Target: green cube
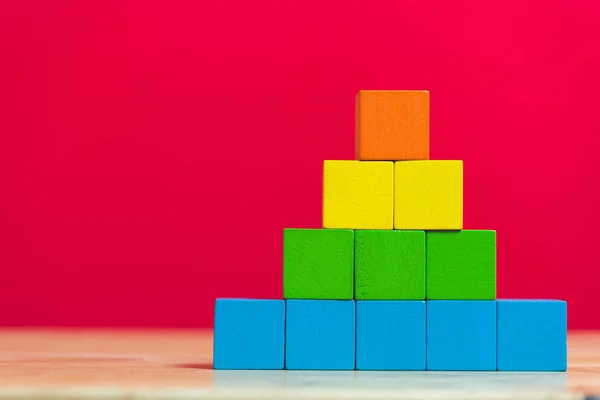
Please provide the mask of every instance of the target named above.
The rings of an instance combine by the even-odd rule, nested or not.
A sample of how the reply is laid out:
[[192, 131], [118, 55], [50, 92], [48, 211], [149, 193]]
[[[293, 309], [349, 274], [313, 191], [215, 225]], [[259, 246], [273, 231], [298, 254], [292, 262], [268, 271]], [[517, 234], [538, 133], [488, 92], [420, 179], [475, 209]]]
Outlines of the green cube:
[[427, 299], [444, 300], [492, 300], [496, 298], [496, 232], [489, 230], [463, 230], [461, 231], [443, 231], [427, 232]]
[[425, 280], [426, 276], [426, 237], [424, 231], [395, 230], [356, 230], [355, 235], [355, 293], [356, 299], [369, 300], [424, 300], [426, 288]]
[[348, 300], [353, 298], [354, 292], [354, 230], [324, 229], [284, 229], [283, 294], [285, 299], [331, 299]]

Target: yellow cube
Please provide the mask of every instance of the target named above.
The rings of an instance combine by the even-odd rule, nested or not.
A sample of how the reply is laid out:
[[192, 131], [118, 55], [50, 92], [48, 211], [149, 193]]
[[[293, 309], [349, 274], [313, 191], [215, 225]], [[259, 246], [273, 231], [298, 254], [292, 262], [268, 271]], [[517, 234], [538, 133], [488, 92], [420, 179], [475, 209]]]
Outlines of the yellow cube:
[[399, 161], [395, 163], [395, 170], [394, 229], [447, 230], [458, 230], [463, 228], [463, 162], [456, 160], [447, 161], [439, 160], [430, 160], [426, 161]]
[[324, 164], [323, 187], [323, 228], [349, 229], [393, 229], [394, 187], [394, 162], [335, 160], [325, 160]]

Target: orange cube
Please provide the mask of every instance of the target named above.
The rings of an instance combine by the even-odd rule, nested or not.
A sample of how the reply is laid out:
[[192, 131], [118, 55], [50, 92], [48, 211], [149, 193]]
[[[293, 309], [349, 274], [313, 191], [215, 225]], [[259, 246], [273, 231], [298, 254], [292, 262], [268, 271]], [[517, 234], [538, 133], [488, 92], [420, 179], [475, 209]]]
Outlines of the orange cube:
[[361, 90], [356, 97], [356, 160], [396, 161], [407, 160], [429, 160], [429, 91], [401, 90]]

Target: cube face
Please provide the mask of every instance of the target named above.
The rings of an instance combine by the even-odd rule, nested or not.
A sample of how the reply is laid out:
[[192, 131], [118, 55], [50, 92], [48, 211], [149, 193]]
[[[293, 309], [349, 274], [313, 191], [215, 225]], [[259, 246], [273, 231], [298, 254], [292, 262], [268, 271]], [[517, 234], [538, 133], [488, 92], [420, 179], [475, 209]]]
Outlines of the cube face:
[[427, 369], [441, 371], [489, 371], [496, 370], [496, 301], [436, 301], [427, 301]]
[[567, 302], [554, 300], [498, 300], [498, 352], [497, 369], [503, 371], [531, 371], [535, 372], [548, 371], [567, 371]]
[[425, 370], [426, 364], [426, 306], [425, 301], [382, 301], [356, 301], [356, 370]]
[[395, 163], [394, 229], [450, 230], [458, 230], [463, 228], [463, 161], [434, 161], [400, 161]]
[[356, 96], [356, 108], [355, 112], [356, 120], [356, 159], [361, 160], [429, 160], [429, 91], [391, 90], [363, 90]]
[[455, 300], [491, 300], [496, 298], [496, 232], [489, 230], [465, 230], [449, 232], [426, 232], [427, 244], [427, 288], [426, 295], [427, 299]]
[[425, 236], [425, 231], [371, 230], [356, 230], [355, 235], [355, 299], [390, 300], [425, 300], [426, 261]]
[[283, 369], [284, 361], [285, 300], [231, 299], [217, 299], [215, 303], [214, 342], [213, 364], [215, 369]]
[[350, 230], [320, 229], [284, 229], [283, 290], [285, 299], [353, 299], [354, 293], [354, 231]]
[[286, 313], [286, 341], [285, 368], [295, 370], [353, 370], [355, 366], [355, 303], [352, 299], [348, 301], [334, 300], [287, 300]]
[[323, 228], [352, 229], [393, 229], [394, 195], [394, 168], [392, 162], [335, 161], [324, 161], [323, 194]]

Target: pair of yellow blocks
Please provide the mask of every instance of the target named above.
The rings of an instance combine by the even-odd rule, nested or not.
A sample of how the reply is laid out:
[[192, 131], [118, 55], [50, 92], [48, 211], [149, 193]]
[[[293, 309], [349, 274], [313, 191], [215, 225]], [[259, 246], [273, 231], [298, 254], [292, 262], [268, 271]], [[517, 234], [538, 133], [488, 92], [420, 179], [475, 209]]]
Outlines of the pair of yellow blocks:
[[323, 191], [323, 227], [334, 229], [378, 229], [459, 230], [463, 228], [463, 162], [458, 160], [429, 160], [429, 93], [425, 91], [360, 91], [356, 99], [356, 160], [328, 160], [324, 162]]
[[323, 188], [323, 227], [333, 229], [377, 229], [460, 230], [463, 226], [463, 162], [455, 160], [388, 161], [325, 160], [324, 165]]

